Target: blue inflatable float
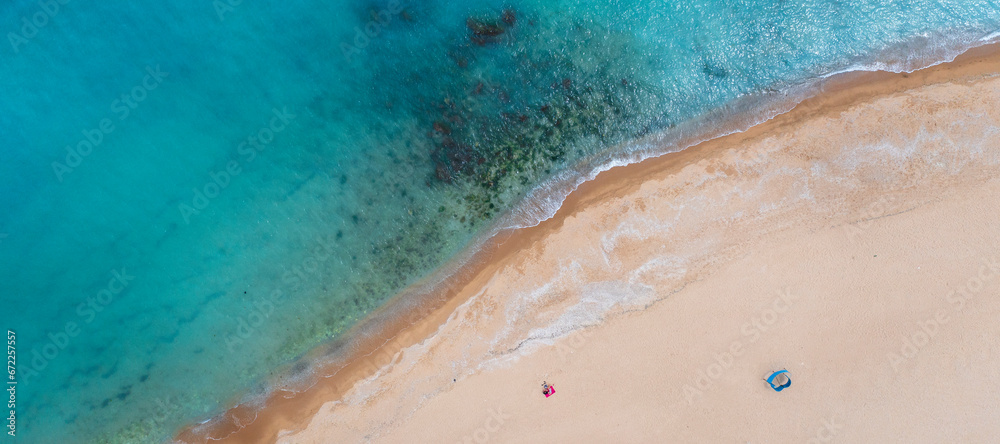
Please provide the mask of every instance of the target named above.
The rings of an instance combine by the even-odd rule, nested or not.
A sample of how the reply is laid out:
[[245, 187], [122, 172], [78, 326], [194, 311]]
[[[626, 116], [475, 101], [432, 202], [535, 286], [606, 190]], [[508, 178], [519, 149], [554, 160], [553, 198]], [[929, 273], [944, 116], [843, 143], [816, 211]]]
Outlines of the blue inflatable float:
[[[791, 380], [788, 374], [789, 372], [783, 369], [784, 370], [777, 371], [771, 374], [765, 381], [777, 392], [779, 392], [791, 385]], [[784, 383], [780, 382], [781, 378], [779, 378], [779, 375], [783, 375]], [[777, 377], [779, 381], [779, 384], [777, 386], [774, 382]]]

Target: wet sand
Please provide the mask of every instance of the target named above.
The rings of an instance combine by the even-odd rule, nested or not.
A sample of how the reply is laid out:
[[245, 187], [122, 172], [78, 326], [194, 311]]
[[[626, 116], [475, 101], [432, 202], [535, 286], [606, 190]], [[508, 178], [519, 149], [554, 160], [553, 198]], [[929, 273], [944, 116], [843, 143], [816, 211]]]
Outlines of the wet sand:
[[[910, 74], [850, 74], [832, 78], [819, 96], [762, 125], [673, 154], [605, 172], [573, 193], [555, 217], [536, 227], [498, 236], [428, 304], [398, 320], [357, 348], [349, 366], [290, 400], [276, 395], [251, 425], [234, 434], [223, 423], [212, 434], [237, 442], [313, 442], [515, 441], [531, 442], [615, 440], [727, 440], [804, 441], [817, 436], [825, 422], [839, 440], [974, 439], [995, 434], [997, 382], [991, 382], [989, 368], [995, 368], [996, 298], [1000, 280], [978, 275], [982, 264], [1000, 259], [1000, 234], [990, 217], [1000, 213], [999, 117], [1000, 83], [988, 75], [1000, 72], [996, 48], [985, 48], [943, 65]], [[759, 379], [782, 366], [793, 372], [794, 386], [778, 395]], [[548, 400], [539, 394], [542, 379], [556, 385], [559, 393]]]

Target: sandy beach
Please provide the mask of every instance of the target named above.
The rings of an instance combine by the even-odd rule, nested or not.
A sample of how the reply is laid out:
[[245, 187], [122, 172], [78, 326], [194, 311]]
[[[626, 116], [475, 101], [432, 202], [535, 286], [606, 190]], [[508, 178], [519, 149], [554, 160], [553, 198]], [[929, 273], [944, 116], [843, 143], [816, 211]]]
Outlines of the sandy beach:
[[[997, 368], [1000, 301], [1000, 147], [1000, 58], [994, 48], [978, 50], [953, 62], [909, 74], [862, 74], [833, 78], [824, 93], [751, 130], [707, 142], [683, 152], [608, 171], [573, 193], [555, 217], [536, 227], [498, 236], [431, 312], [400, 325], [356, 355], [351, 365], [297, 397], [270, 403], [253, 424], [223, 441], [304, 443], [369, 442], [983, 442], [1000, 433]], [[779, 368], [791, 371], [793, 386], [779, 394], [761, 379]], [[557, 387], [550, 399], [540, 393], [543, 380]]]

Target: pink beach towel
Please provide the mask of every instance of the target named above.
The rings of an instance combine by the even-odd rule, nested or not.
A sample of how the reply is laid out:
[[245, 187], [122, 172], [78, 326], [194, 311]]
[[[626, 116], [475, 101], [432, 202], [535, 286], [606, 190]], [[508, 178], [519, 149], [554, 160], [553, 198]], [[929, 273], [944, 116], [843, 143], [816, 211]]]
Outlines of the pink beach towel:
[[555, 390], [554, 386], [549, 385], [549, 392], [544, 396], [547, 398], [554, 394], [555, 394]]

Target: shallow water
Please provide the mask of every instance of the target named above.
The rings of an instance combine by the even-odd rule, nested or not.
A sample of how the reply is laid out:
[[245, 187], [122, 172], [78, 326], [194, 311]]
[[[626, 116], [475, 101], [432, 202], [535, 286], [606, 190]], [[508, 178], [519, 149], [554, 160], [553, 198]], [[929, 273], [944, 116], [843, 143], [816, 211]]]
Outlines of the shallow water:
[[[291, 1], [274, 6], [246, 3], [231, 7], [223, 0], [150, 5], [14, 2], [0, 7], [9, 34], [0, 65], [0, 139], [4, 150], [0, 169], [0, 324], [18, 334], [18, 434], [30, 442], [161, 441], [183, 424], [205, 419], [248, 393], [259, 393], [275, 369], [338, 335], [404, 287], [435, 269], [507, 214], [532, 189], [588, 160], [630, 158], [628, 141], [649, 134], [670, 131], [748, 95], [786, 90], [832, 72], [866, 68], [908, 69], [950, 56], [1000, 29], [1000, 5], [995, 2], [691, 2], [663, 5], [637, 1], [601, 2], [336, 2]], [[529, 225], [536, 221], [509, 217], [501, 223]]]

